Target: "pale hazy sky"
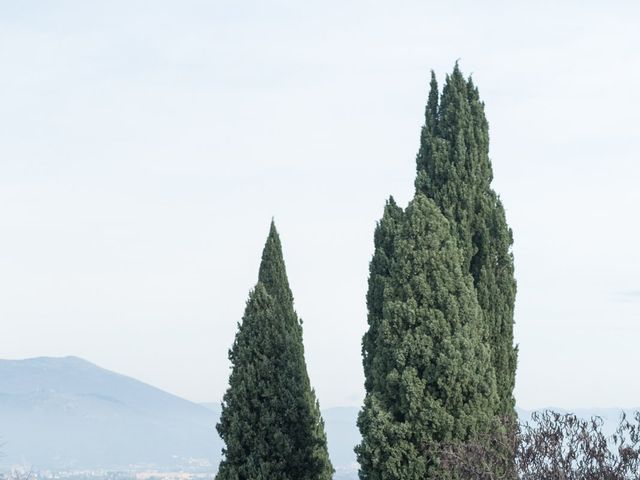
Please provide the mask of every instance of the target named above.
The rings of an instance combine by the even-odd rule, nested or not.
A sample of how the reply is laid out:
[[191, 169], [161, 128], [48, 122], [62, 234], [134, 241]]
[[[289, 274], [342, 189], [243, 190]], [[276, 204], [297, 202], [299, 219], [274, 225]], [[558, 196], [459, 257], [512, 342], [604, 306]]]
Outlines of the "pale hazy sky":
[[518, 285], [516, 337], [520, 350], [516, 397], [520, 406], [640, 406], [640, 320], [640, 36], [640, 3], [633, 1], [491, 2], [373, 1], [41, 1], [0, 2], [0, 338], [0, 358], [76, 355], [196, 401], [220, 401], [228, 376], [228, 352], [249, 291], [255, 283], [260, 254], [272, 215], [276, 217], [298, 312], [303, 319], [308, 368], [322, 406], [358, 405], [363, 394], [359, 341], [366, 327], [365, 293], [374, 226], [390, 193], [404, 205], [412, 195], [415, 157], [431, 68], [441, 80], [457, 60], [479, 87], [489, 119], [496, 190], [501, 194], [514, 234]]

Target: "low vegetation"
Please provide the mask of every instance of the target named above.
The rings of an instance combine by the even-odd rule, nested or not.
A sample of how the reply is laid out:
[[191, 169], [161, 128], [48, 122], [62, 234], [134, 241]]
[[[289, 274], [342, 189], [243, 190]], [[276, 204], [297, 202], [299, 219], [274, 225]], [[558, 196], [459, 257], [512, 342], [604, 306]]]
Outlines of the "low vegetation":
[[[603, 430], [603, 420], [598, 417], [584, 419], [572, 414], [561, 414], [550, 410], [533, 414], [531, 421], [515, 427], [513, 435], [504, 435], [498, 431], [480, 436], [475, 442], [444, 443], [427, 446], [428, 458], [436, 458], [442, 471], [447, 472], [442, 478], [482, 480], [498, 480], [515, 477], [520, 480], [640, 480], [640, 411], [630, 418], [623, 414], [615, 432], [607, 435]], [[506, 461], [494, 452], [510, 450], [515, 461]]]

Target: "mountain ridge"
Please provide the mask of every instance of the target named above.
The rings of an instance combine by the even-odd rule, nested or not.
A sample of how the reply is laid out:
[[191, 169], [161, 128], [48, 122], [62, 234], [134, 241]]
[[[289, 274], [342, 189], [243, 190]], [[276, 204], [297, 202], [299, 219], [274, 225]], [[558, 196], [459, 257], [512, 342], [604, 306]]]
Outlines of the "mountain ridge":
[[24, 360], [0, 360], [0, 425], [4, 455], [0, 459], [0, 466], [7, 467], [16, 463], [25, 463], [41, 469], [86, 468], [128, 469], [138, 465], [152, 465], [161, 468], [177, 467], [187, 468], [195, 463], [215, 467], [221, 444], [215, 432], [216, 415], [202, 406], [127, 376], [107, 370], [78, 357], [38, 357]]

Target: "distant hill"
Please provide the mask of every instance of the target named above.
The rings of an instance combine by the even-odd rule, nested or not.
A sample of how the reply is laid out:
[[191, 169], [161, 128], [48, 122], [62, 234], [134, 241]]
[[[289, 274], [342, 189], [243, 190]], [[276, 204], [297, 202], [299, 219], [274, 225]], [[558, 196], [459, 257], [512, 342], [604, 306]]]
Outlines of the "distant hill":
[[216, 469], [221, 443], [215, 431], [217, 415], [208, 409], [128, 377], [105, 370], [79, 358], [42, 358], [23, 360], [0, 360], [0, 439], [2, 454], [0, 464], [4, 468], [17, 464], [28, 464], [40, 469], [85, 468], [128, 468], [132, 465], [152, 465], [162, 468], [187, 467], [202, 459]]

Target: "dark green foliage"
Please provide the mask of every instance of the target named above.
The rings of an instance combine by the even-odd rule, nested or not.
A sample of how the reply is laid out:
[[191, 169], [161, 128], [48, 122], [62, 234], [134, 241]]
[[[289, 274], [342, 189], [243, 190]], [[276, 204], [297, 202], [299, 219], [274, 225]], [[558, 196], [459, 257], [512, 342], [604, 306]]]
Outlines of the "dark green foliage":
[[394, 260], [394, 244], [397, 232], [403, 219], [403, 210], [397, 206], [392, 196], [385, 206], [383, 218], [377, 225], [374, 235], [375, 252], [370, 265], [369, 287], [367, 294], [368, 319], [369, 329], [364, 335], [362, 352], [365, 375], [365, 391], [370, 391], [373, 386], [372, 358], [375, 347], [375, 343], [380, 323], [383, 317], [383, 304], [385, 288], [388, 283], [391, 265]]
[[263, 252], [258, 284], [249, 296], [245, 312], [229, 356], [232, 366], [229, 388], [224, 397], [222, 413], [217, 429], [225, 443], [224, 455], [216, 479], [221, 480], [330, 480], [333, 473], [327, 450], [326, 437], [318, 403], [311, 388], [305, 364], [301, 323], [293, 307], [293, 298], [288, 282], [279, 236], [273, 223]]
[[404, 212], [390, 199], [375, 234], [375, 252], [371, 263], [368, 299], [370, 329], [362, 340], [367, 394], [358, 422], [364, 440], [356, 449], [360, 465], [360, 478], [370, 480], [419, 480], [445, 474], [437, 469], [437, 460], [428, 455], [428, 449], [433, 443], [471, 438], [490, 424], [497, 399], [495, 379], [488, 349], [482, 340], [481, 316], [471, 276], [462, 269], [462, 257], [448, 222], [433, 201], [418, 193]]
[[484, 336], [491, 349], [493, 365], [495, 369], [500, 401], [495, 412], [501, 416], [514, 414], [513, 388], [515, 383], [516, 351], [513, 346], [513, 318], [516, 288], [511, 250], [512, 234], [507, 224], [502, 203], [490, 186], [493, 177], [489, 154], [489, 142], [488, 125], [478, 91], [471, 79], [465, 79], [456, 63], [453, 73], [447, 77], [439, 102], [438, 87], [433, 74], [417, 161], [416, 191], [424, 194], [433, 200], [450, 222], [463, 254], [463, 268], [472, 275], [486, 330]]
[[[489, 152], [488, 126], [477, 89], [470, 80], [465, 79], [456, 65], [452, 74], [448, 76], [441, 96], [433, 73], [417, 160], [416, 193], [405, 212], [390, 199], [374, 234], [375, 251], [370, 266], [369, 288], [367, 298], [369, 328], [363, 339], [363, 358], [366, 398], [357, 422], [364, 438], [356, 450], [361, 467], [359, 476], [364, 480], [415, 480], [429, 478], [457, 478], [440, 455], [447, 445], [482, 445], [497, 467], [492, 475], [513, 471], [513, 451], [506, 446], [516, 433], [509, 427], [515, 420], [513, 389], [515, 380], [516, 352], [513, 346], [513, 312], [516, 289], [511, 251], [512, 237], [501, 202], [491, 187], [492, 173]], [[490, 433], [506, 441], [499, 445], [495, 442], [483, 443]]]

